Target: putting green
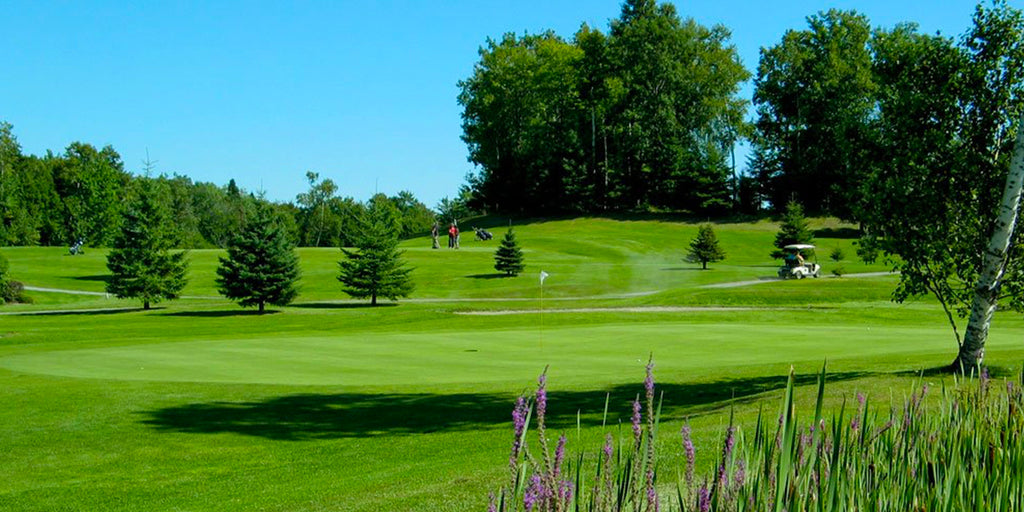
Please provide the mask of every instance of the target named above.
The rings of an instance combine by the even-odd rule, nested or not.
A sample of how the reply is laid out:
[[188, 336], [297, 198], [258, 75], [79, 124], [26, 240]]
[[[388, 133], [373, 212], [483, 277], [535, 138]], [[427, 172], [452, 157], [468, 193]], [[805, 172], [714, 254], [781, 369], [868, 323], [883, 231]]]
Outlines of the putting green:
[[[661, 322], [636, 324], [608, 324], [581, 327], [531, 328], [482, 332], [472, 331], [407, 334], [341, 334], [329, 337], [296, 337], [174, 342], [115, 347], [29, 353], [0, 358], [0, 366], [18, 372], [99, 379], [381, 387], [528, 381], [545, 365], [552, 364], [552, 373], [567, 382], [635, 381], [637, 372], [620, 375], [653, 352], [662, 374], [704, 374], [718, 368], [810, 362], [850, 360], [855, 365], [867, 358], [905, 359], [910, 355], [950, 353], [948, 334], [943, 328], [892, 327], [874, 329], [861, 325], [789, 325], [767, 324]], [[994, 335], [989, 347], [1013, 345], [1012, 334]]]

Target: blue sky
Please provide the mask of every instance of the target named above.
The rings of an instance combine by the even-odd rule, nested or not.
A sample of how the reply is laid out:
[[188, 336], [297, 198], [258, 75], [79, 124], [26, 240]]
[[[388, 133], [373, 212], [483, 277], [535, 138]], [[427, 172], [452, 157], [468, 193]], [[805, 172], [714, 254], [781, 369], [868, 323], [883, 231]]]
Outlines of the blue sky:
[[[583, 21], [604, 30], [620, 10], [620, 1], [408, 1], [352, 2], [158, 1], [126, 2], [5, 2], [0, 23], [0, 47], [4, 51], [0, 74], [0, 119], [11, 123], [25, 153], [61, 152], [72, 140], [116, 147], [130, 171], [140, 172], [147, 149], [159, 172], [184, 174], [196, 180], [224, 184], [232, 177], [247, 190], [264, 190], [272, 200], [291, 200], [306, 188], [305, 171], [312, 170], [337, 182], [341, 194], [364, 200], [376, 190], [389, 194], [408, 189], [430, 207], [444, 196], [452, 196], [473, 166], [466, 161], [456, 83], [470, 74], [484, 40], [508, 32], [553, 30], [569, 39]], [[975, 2], [958, 0], [839, 1], [835, 2], [718, 0], [675, 3], [681, 14], [705, 24], [721, 23], [730, 28], [743, 64], [754, 70], [760, 47], [776, 44], [788, 28], [804, 28], [806, 16], [827, 8], [855, 9], [867, 15], [875, 26], [889, 27], [901, 21], [916, 21], [925, 32], [957, 36], [968, 29]], [[749, 100], [750, 84], [742, 92]]]

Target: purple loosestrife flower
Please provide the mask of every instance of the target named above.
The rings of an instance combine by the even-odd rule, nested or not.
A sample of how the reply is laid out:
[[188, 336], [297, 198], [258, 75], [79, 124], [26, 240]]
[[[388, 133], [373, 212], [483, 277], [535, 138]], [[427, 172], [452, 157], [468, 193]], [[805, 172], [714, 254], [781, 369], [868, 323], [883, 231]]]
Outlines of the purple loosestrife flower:
[[653, 360], [651, 358], [645, 368], [646, 370], [646, 377], [644, 381], [644, 385], [647, 399], [649, 403], [653, 402], [654, 394], [654, 386], [653, 369], [654, 365]]
[[633, 414], [631, 419], [633, 432], [636, 446], [639, 447], [641, 443], [642, 436], [641, 423], [641, 405], [638, 398], [633, 401]]
[[736, 470], [734, 474], [734, 485], [737, 492], [744, 485], [745, 481], [745, 464], [744, 460], [740, 459], [736, 465]]
[[488, 512], [497, 512], [496, 498], [493, 492], [492, 491], [489, 495], [489, 499]]
[[610, 433], [606, 434], [605, 443], [603, 450], [606, 460], [610, 460], [612, 456], [613, 452], [613, 438]]
[[560, 475], [561, 471], [561, 467], [564, 459], [564, 455], [566, 442], [566, 437], [563, 433], [560, 437], [556, 448], [554, 466], [553, 471], [553, 475], [556, 479]]
[[567, 510], [567, 508], [572, 499], [574, 491], [574, 485], [571, 481], [565, 480], [561, 480], [558, 485], [558, 498]]
[[523, 494], [523, 501], [524, 509], [528, 512], [532, 510], [534, 506], [546, 500], [547, 493], [540, 475], [535, 472], [531, 477], [528, 485]]
[[545, 372], [540, 375], [538, 379], [538, 388], [536, 392], [536, 400], [537, 420], [539, 428], [544, 424], [544, 419], [546, 412], [547, 401], [546, 382], [546, 369]]
[[681, 432], [686, 459], [686, 481], [692, 492], [692, 488], [695, 465], [695, 448], [691, 436], [691, 428], [687, 421], [683, 426]]
[[706, 481], [698, 491], [698, 510], [701, 512], [709, 512], [711, 503], [710, 502], [710, 494]]

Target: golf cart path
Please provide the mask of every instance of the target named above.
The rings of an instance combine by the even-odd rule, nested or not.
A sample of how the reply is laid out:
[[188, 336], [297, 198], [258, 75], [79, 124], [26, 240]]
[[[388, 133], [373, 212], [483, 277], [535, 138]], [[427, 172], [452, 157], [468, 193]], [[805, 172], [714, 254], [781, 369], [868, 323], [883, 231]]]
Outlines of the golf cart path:
[[[698, 287], [703, 289], [724, 288], [732, 288], [760, 284], [770, 282], [784, 281], [785, 280], [777, 277], [770, 277], [753, 280], [719, 283], [705, 285]], [[892, 272], [870, 272], [868, 273], [859, 273], [843, 274], [841, 278], [861, 278], [878, 277], [896, 274]], [[840, 276], [827, 275], [822, 278], [836, 278]]]
[[[80, 290], [76, 290], [52, 288], [38, 287], [25, 285], [23, 290], [51, 293], [58, 293], [76, 295], [80, 295], [106, 297], [111, 297], [107, 292], [100, 292]], [[180, 296], [181, 299], [222, 300], [222, 297], [205, 296]]]
[[483, 316], [496, 316], [543, 313], [548, 314], [590, 313], [676, 313], [711, 312], [739, 312], [762, 311], [801, 311], [831, 309], [819, 307], [768, 307], [710, 306], [641, 306], [637, 307], [604, 307], [582, 308], [533, 309], [525, 310], [460, 311], [452, 312], [458, 315]]

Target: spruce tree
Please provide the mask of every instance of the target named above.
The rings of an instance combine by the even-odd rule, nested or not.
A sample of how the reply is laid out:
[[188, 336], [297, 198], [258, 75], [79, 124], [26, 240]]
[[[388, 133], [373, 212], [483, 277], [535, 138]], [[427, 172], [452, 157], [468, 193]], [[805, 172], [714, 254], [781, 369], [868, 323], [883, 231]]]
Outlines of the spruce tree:
[[165, 299], [175, 299], [185, 285], [188, 262], [184, 251], [173, 251], [173, 235], [170, 229], [170, 216], [156, 196], [158, 191], [150, 185], [142, 185], [136, 196], [123, 213], [121, 228], [115, 235], [112, 248], [107, 257], [107, 267], [112, 274], [105, 290], [119, 298], [134, 298], [142, 300], [144, 309], [149, 310], [151, 305]]
[[495, 253], [495, 269], [501, 272], [505, 272], [509, 276], [515, 276], [522, 272], [524, 267], [522, 250], [518, 246], [513, 229], [510, 226]]
[[702, 264], [702, 269], [707, 269], [708, 262], [716, 262], [725, 259], [725, 254], [719, 243], [712, 227], [710, 224], [703, 224], [699, 228], [697, 237], [690, 242], [690, 248], [686, 259], [691, 262], [698, 262]]
[[813, 232], [810, 230], [808, 221], [804, 215], [803, 207], [797, 201], [790, 201], [787, 205], [779, 231], [776, 235], [774, 243], [776, 250], [771, 253], [771, 258], [778, 259], [785, 257], [784, 247], [793, 244], [811, 244], [813, 241]]
[[370, 298], [372, 306], [376, 306], [378, 296], [394, 301], [402, 297], [408, 297], [414, 288], [410, 275], [412, 269], [406, 268], [402, 257], [403, 251], [398, 250], [398, 230], [395, 223], [395, 214], [385, 201], [371, 201], [366, 210], [357, 221], [358, 228], [354, 236], [356, 251], [341, 249], [346, 258], [339, 262], [339, 274], [338, 279], [343, 285], [343, 291], [352, 297], [359, 299]]
[[232, 241], [227, 250], [227, 258], [220, 258], [220, 266], [216, 272], [218, 276], [216, 280], [219, 292], [226, 297], [237, 301], [241, 307], [257, 306], [260, 313], [264, 313], [266, 304], [281, 306], [289, 304], [298, 294], [297, 283], [300, 273], [297, 256], [294, 251], [294, 246], [287, 236], [279, 221], [274, 215], [269, 206], [260, 200], [256, 205], [254, 215], [249, 216], [241, 232]]

